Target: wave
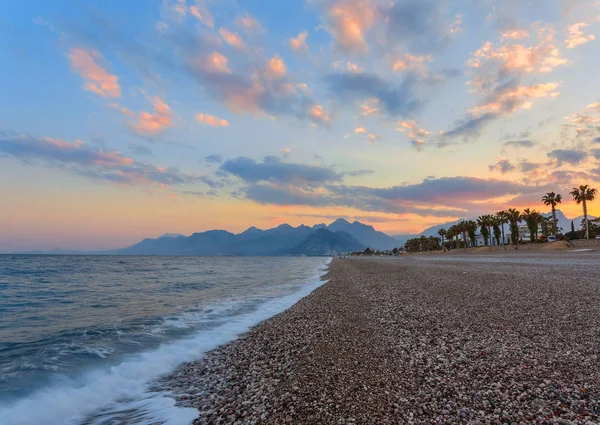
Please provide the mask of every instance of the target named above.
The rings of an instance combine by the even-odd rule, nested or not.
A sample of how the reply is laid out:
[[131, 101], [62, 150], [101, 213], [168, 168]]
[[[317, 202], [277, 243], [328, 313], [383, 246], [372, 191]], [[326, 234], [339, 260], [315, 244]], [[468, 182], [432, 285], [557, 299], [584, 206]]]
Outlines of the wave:
[[[234, 339], [260, 322], [288, 308], [322, 284], [320, 277], [322, 271], [320, 266], [308, 283], [291, 294], [268, 300], [252, 311], [229, 317], [226, 321], [211, 329], [200, 330], [183, 339], [162, 344], [158, 349], [128, 356], [119, 364], [109, 368], [93, 370], [74, 378], [63, 377], [61, 382], [39, 390], [24, 398], [7, 406], [0, 406], [0, 416], [4, 425], [37, 425], [43, 423], [47, 425], [105, 425], [117, 423], [148, 425], [189, 425], [197, 415], [197, 410], [175, 406], [175, 401], [169, 392], [154, 392], [149, 389], [152, 382], [174, 370], [179, 364], [198, 359], [205, 353]], [[199, 320], [192, 314], [178, 318], [183, 321]], [[323, 262], [322, 267], [328, 264], [329, 260]]]

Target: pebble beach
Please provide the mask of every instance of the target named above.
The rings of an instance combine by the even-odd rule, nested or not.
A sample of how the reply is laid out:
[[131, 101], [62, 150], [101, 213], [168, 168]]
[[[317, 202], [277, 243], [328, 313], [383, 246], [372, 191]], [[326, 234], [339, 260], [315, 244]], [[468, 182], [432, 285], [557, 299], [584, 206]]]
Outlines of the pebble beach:
[[594, 253], [554, 253], [527, 255], [334, 259], [330, 266], [326, 283], [286, 311], [267, 320], [238, 339], [205, 355], [202, 359], [183, 365], [167, 378], [165, 385], [172, 391], [180, 405], [199, 409], [195, 424], [433, 424], [456, 423], [485, 424], [600, 424], [600, 257]]

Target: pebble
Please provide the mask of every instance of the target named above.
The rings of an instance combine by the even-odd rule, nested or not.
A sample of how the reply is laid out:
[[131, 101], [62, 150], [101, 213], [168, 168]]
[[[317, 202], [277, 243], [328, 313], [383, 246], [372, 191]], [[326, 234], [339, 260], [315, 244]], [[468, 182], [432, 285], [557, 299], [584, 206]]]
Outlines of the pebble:
[[[567, 267], [558, 263], [539, 265], [534, 262], [464, 262], [409, 260], [385, 259], [337, 259], [331, 264], [327, 283], [289, 309], [259, 325], [239, 339], [208, 353], [203, 359], [182, 366], [165, 379], [164, 386], [172, 391], [178, 405], [196, 407], [200, 413], [193, 425], [225, 423], [240, 424], [422, 424], [426, 423], [515, 424], [542, 423], [600, 425], [600, 294], [594, 262]], [[469, 266], [469, 280], [462, 279], [465, 264]]]

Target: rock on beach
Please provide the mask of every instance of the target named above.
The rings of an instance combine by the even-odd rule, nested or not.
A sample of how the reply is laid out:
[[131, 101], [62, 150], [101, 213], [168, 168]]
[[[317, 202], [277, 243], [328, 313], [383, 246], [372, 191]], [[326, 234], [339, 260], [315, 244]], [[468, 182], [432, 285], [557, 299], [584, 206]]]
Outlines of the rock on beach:
[[600, 424], [600, 284], [597, 267], [598, 257], [581, 259], [526, 261], [507, 257], [506, 261], [439, 259], [337, 259], [332, 262], [325, 284], [286, 311], [260, 324], [242, 337], [207, 354], [203, 359], [180, 366], [166, 382], [180, 405], [198, 408], [199, 416], [193, 424], [442, 424], [459, 423], [482, 424]]

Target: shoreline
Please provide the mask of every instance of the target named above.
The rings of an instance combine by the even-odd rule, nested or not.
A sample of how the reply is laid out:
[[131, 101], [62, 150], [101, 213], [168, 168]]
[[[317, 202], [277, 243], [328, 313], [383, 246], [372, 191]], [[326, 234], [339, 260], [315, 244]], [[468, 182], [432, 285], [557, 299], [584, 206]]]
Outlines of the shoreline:
[[418, 258], [394, 259], [380, 258], [334, 259], [323, 277], [327, 282], [283, 312], [259, 324], [238, 339], [207, 353], [202, 359], [180, 366], [166, 381], [180, 405], [200, 410], [194, 425], [213, 423], [261, 424], [300, 423], [306, 424], [375, 423], [532, 423], [600, 423], [600, 299], [595, 262], [600, 256], [595, 253], [582, 257], [543, 254], [537, 262], [512, 260], [504, 264], [485, 260], [484, 256], [457, 262], [447, 255], [421, 262]]

